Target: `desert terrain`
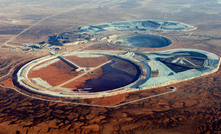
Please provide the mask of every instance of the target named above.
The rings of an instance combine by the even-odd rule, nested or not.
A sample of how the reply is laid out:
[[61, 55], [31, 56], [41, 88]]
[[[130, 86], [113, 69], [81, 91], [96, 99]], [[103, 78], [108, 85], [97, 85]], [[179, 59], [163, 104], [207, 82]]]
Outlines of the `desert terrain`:
[[[170, 86], [176, 88], [176, 92], [150, 98], [148, 96], [168, 91], [168, 87], [159, 88], [152, 90], [119, 95], [110, 97], [87, 100], [76, 100], [91, 104], [114, 105], [120, 104], [116, 107], [99, 107], [78, 105], [59, 101], [48, 101], [51, 99], [38, 99], [21, 93], [19, 88], [13, 83], [15, 71], [24, 64], [34, 59], [49, 55], [50, 47], [42, 49], [33, 49], [29, 51], [25, 51], [20, 49], [26, 44], [47, 40], [49, 35], [51, 36], [65, 32], [77, 30], [81, 26], [98, 24], [116, 21], [152, 19], [180, 21], [186, 23], [197, 26], [197, 30], [184, 32], [165, 32], [157, 33], [172, 40], [173, 44], [163, 48], [143, 49], [139, 51], [156, 51], [174, 48], [191, 48], [204, 50], [215, 53], [221, 57], [221, 13], [220, 9], [221, 3], [217, 0], [210, 1], [190, 0], [185, 1], [177, 0], [166, 1], [160, 0], [146, 0], [142, 1], [128, 0], [119, 1], [115, 0], [93, 1], [68, 0], [44, 1], [38, 0], [34, 2], [26, 0], [22, 1], [16, 0], [9, 2], [0, 0], [1, 9], [0, 10], [0, 98], [0, 134], [21, 134], [25, 133], [36, 134], [47, 133], [51, 134], [62, 133], [99, 133], [103, 134], [114, 133], [153, 133], [178, 133], [182, 134], [207, 133], [221, 133], [221, 70], [213, 74], [192, 80], [172, 85]], [[119, 50], [122, 48], [116, 48], [109, 46], [101, 42], [90, 42], [61, 47], [56, 53], [71, 51], [98, 50]], [[52, 67], [47, 71], [54, 71], [54, 75], [49, 76], [43, 74], [48, 70], [42, 70], [42, 77], [52, 77], [55, 75], [65, 75], [65, 77], [70, 77], [67, 71], [61, 74], [58, 67], [69, 68], [64, 65], [58, 63]], [[50, 82], [56, 85], [63, 80]], [[131, 100], [138, 100], [130, 103], [126, 103]], [[98, 70], [96, 74], [100, 74], [102, 70]], [[33, 70], [32, 76], [36, 75]]]

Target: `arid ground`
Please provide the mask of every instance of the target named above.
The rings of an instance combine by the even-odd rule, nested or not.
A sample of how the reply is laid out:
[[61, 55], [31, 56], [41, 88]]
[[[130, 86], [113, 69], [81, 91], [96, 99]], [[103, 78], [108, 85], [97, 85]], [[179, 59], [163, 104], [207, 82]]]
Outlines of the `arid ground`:
[[[16, 91], [13, 84], [13, 74], [16, 69], [31, 60], [48, 55], [51, 48], [38, 49], [34, 49], [30, 51], [24, 51], [20, 48], [23, 44], [44, 41], [50, 36], [64, 32], [77, 30], [80, 26], [97, 24], [116, 21], [153, 19], [164, 20], [174, 20], [197, 26], [198, 30], [186, 32], [161, 32], [160, 34], [167, 37], [172, 37], [173, 45], [162, 48], [146, 49], [144, 51], [154, 51], [175, 48], [194, 48], [209, 51], [221, 56], [221, 12], [220, 8], [221, 4], [220, 0], [205, 1], [195, 0], [186, 0], [188, 1], [174, 0], [167, 1], [161, 0], [143, 0], [145, 1], [126, 0], [120, 1], [116, 0], [92, 1], [68, 0], [30, 1], [26, 0], [22, 1], [17, 0], [9, 1], [0, 0], [0, 73], [0, 134], [38, 134], [47, 133], [51, 134], [84, 133], [100, 133], [104, 134], [121, 133], [151, 133], [155, 134], [160, 133], [188, 134], [195, 133], [221, 133], [221, 70], [213, 74], [192, 80], [176, 84], [171, 86], [176, 87], [176, 92], [158, 97], [155, 97], [113, 108], [98, 107], [77, 105], [69, 103], [63, 103], [41, 100], [31, 97], [26, 96]], [[161, 88], [143, 92], [136, 92], [129, 94], [123, 94], [107, 98], [102, 98], [94, 99], [93, 102], [97, 104], [108, 105], [113, 105], [118, 104], [126, 100], [134, 100], [140, 98], [140, 96], [148, 96], [166, 90], [166, 86]], [[66, 46], [57, 52], [60, 53], [69, 51], [98, 50], [118, 50], [118, 48], [113, 48], [101, 42], [94, 43], [90, 43]], [[55, 73], [60, 72], [52, 67], [50, 71], [54, 69]]]

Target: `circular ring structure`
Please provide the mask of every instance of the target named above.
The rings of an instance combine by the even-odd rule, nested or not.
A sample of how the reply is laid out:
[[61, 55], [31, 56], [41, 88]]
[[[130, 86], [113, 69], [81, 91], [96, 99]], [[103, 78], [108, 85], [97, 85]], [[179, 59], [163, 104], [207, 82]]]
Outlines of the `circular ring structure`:
[[17, 73], [17, 81], [19, 85], [23, 87], [27, 91], [36, 94], [52, 97], [68, 98], [71, 99], [94, 98], [110, 96], [125, 92], [132, 91], [131, 86], [135, 85], [136, 82], [140, 80], [141, 71], [140, 67], [135, 59], [134, 59], [129, 56], [114, 54], [107, 53], [83, 52], [74, 52], [68, 53], [46, 56], [32, 61], [21, 67]]

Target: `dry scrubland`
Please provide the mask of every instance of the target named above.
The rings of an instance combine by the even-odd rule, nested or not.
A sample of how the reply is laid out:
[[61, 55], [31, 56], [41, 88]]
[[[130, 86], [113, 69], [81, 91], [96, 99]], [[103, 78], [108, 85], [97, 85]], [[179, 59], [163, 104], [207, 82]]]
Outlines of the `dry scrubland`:
[[[3, 88], [1, 91], [1, 115], [0, 120], [1, 122], [0, 127], [1, 131], [6, 133], [18, 131], [22, 133], [28, 132], [33, 133], [41, 132], [42, 133], [65, 133], [70, 132], [81, 133], [121, 133], [125, 132], [132, 133], [143, 133], [148, 131], [157, 133], [160, 132], [166, 132], [170, 133], [174, 132], [187, 133], [196, 133], [210, 131], [218, 131], [221, 127], [219, 123], [220, 117], [220, 95], [221, 93], [219, 89], [221, 80], [219, 76], [221, 72], [219, 72], [209, 77], [200, 78], [193, 81], [189, 81], [175, 86], [179, 89], [175, 93], [159, 97], [149, 99], [135, 103], [115, 108], [104, 108], [88, 107], [76, 105], [42, 101], [26, 97], [13, 90]], [[124, 99], [125, 96], [115, 96], [113, 101]], [[111, 100], [99, 100], [103, 103], [113, 102], [111, 97]], [[136, 97], [136, 92], [131, 96]], [[197, 84], [202, 82], [204, 84]]]
[[[23, 133], [117, 133], [144, 133], [148, 132], [157, 133], [220, 133], [221, 131], [221, 120], [220, 116], [221, 112], [221, 104], [220, 100], [221, 94], [221, 70], [211, 75], [174, 85], [178, 90], [171, 94], [153, 98], [114, 108], [105, 108], [89, 107], [77, 105], [44, 101], [31, 98], [23, 95], [10, 88], [0, 87], [0, 133], [6, 134]], [[68, 31], [72, 31], [83, 25], [86, 25], [123, 20], [156, 19], [165, 20], [174, 20], [196, 25], [199, 30], [183, 33], [161, 33], [164, 35], [169, 34], [174, 37], [173, 41], [178, 42], [164, 49], [175, 48], [195, 48], [213, 52], [221, 56], [221, 40], [220, 9], [220, 4], [213, 2], [187, 1], [165, 1], [161, 0], [151, 1], [149, 0], [136, 2], [134, 1], [114, 1], [112, 0], [87, 2], [77, 1], [57, 1], [56, 3], [51, 0], [44, 2], [31, 2], [27, 1], [21, 2], [6, 2], [0, 0], [1, 9], [0, 10], [0, 42], [1, 46], [0, 55], [0, 66], [1, 84], [8, 86], [12, 86], [12, 74], [15, 67], [33, 59], [43, 56], [48, 55], [48, 50], [37, 50], [29, 52], [25, 52], [18, 49], [12, 49], [27, 43], [37, 42], [47, 39], [47, 36]], [[92, 102], [96, 103], [112, 105], [121, 103], [127, 99], [135, 98], [155, 93], [147, 91], [145, 92], [138, 92], [111, 97], [92, 100]], [[77, 46], [69, 46], [62, 49], [60, 52], [76, 50], [83, 46], [80, 50], [89, 49], [94, 49], [111, 50], [117, 48], [112, 48], [100, 43], [93, 44], [85, 44]], [[14, 39], [12, 37], [34, 24], [34, 26], [30, 29]], [[154, 92], [160, 92], [168, 89], [160, 88]], [[12, 38], [8, 44], [2, 44]], [[43, 20], [46, 16], [51, 16], [50, 18]], [[147, 49], [150, 51], [161, 49]], [[59, 15], [62, 11], [64, 13]]]

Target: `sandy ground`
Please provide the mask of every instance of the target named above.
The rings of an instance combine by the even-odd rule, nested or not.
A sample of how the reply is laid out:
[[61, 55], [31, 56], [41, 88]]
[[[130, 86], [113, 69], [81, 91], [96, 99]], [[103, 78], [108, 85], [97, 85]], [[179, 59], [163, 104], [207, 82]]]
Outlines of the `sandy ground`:
[[[162, 133], [186, 134], [205, 133], [221, 133], [221, 108], [220, 104], [221, 90], [221, 71], [204, 77], [172, 85], [178, 88], [176, 92], [167, 95], [149, 99], [115, 108], [107, 108], [89, 107], [71, 104], [43, 101], [24, 96], [14, 90], [0, 87], [0, 134], [21, 134], [25, 133], [30, 134], [46, 133], [50, 134], [85, 133], [99, 133], [103, 134], [122, 133], [151, 133], [155, 134]], [[29, 52], [24, 52], [19, 49], [10, 49], [23, 45], [23, 43], [31, 43], [46, 40], [49, 35], [53, 35], [64, 32], [76, 30], [79, 26], [86, 25], [125, 20], [157, 19], [162, 20], [174, 20], [184, 22], [198, 27], [198, 30], [189, 32], [181, 33], [161, 33], [164, 35], [169, 35], [177, 38], [178, 42], [165, 48], [155, 49], [145, 49], [145, 51], [154, 51], [175, 48], [195, 48], [213, 52], [221, 56], [220, 37], [221, 33], [220, 18], [220, 1], [183, 1], [179, 0], [175, 1], [150, 0], [138, 1], [116, 1], [112, 0], [98, 1], [73, 1], [65, 2], [62, 0], [55, 2], [52, 0], [39, 2], [33, 1], [15, 1], [8, 3], [2, 0], [0, 0], [0, 45], [13, 37], [19, 32], [37, 22], [45, 17], [62, 12], [67, 9], [74, 9], [69, 12], [55, 16], [43, 21], [28, 31], [9, 43], [8, 46], [4, 46], [0, 54], [1, 61], [1, 65], [10, 65], [15, 63], [21, 58], [26, 59], [32, 57], [32, 59], [48, 54], [48, 50], [33, 50]], [[140, 93], [136, 92], [130, 95], [119, 96], [112, 100], [102, 100], [96, 101], [102, 104], [115, 104], [130, 97], [135, 98], [139, 98]], [[96, 44], [84, 49], [109, 50], [115, 50], [120, 48], [112, 48], [108, 47], [104, 44]], [[78, 46], [67, 47], [60, 51], [71, 51], [86, 46], [82, 44]], [[49, 70], [51, 78], [55, 76], [51, 71], [54, 71], [60, 77], [60, 68], [53, 67]], [[5, 67], [1, 69], [1, 76], [7, 74], [11, 67]], [[10, 85], [11, 79], [2, 82], [2, 84]], [[59, 83], [56, 79], [52, 83], [57, 84]], [[64, 77], [70, 77], [67, 72]], [[152, 94], [148, 92], [142, 94]], [[137, 51], [144, 51], [141, 49]]]

